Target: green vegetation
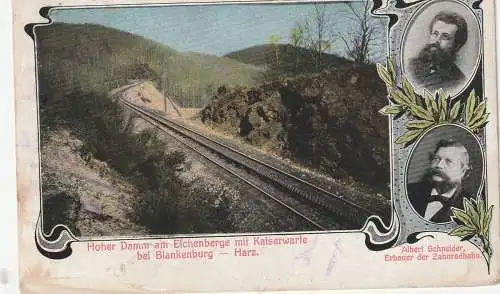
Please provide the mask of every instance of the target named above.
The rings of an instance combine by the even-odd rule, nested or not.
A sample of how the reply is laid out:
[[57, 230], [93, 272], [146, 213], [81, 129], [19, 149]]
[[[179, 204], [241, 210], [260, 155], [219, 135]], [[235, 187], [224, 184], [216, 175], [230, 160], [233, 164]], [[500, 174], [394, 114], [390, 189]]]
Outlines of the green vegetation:
[[164, 85], [158, 88], [170, 94], [175, 98], [183, 97], [176, 100], [181, 107], [203, 107], [209, 102], [215, 89], [222, 85], [226, 85], [231, 87], [240, 85], [251, 86], [256, 86], [259, 78], [263, 71], [263, 67], [245, 64], [229, 58], [223, 57], [219, 57], [197, 53], [188, 53], [184, 54], [177, 54], [169, 59], [164, 76]]
[[[75, 196], [66, 191], [62, 191], [43, 201], [43, 208], [44, 212], [43, 219], [43, 229], [46, 234], [49, 234], [54, 227], [59, 224], [64, 224], [69, 228], [74, 235], [78, 236], [81, 234], [79, 229], [77, 228], [76, 224], [78, 217], [78, 212], [81, 208], [81, 204], [75, 200]], [[43, 190], [46, 191], [50, 185], [43, 181]]]
[[[130, 82], [133, 77], [139, 77], [155, 81], [158, 88], [171, 96], [182, 107], [203, 107], [209, 99], [213, 89], [223, 84], [231, 86], [240, 85], [254, 85], [262, 70], [258, 67], [246, 64], [230, 59], [194, 53], [181, 54], [168, 47], [139, 36], [98, 25], [90, 24], [74, 24], [56, 23], [49, 26], [37, 27], [36, 36], [39, 47], [43, 49], [43, 54], [38, 55], [40, 76], [44, 83], [49, 83], [51, 87], [59, 89], [58, 94], [67, 94], [76, 89], [83, 91], [90, 90], [105, 92]], [[53, 99], [51, 95], [40, 98], [45, 99]]]
[[[354, 3], [346, 2], [338, 3], [335, 10], [330, 9], [331, 5], [324, 3], [314, 3], [303, 21], [298, 21], [290, 30], [287, 36], [281, 36], [271, 33], [267, 44], [255, 46], [228, 54], [227, 57], [246, 63], [262, 66], [266, 66], [266, 71], [262, 76], [262, 82], [285, 80], [288, 77], [302, 74], [319, 73], [325, 70], [333, 70], [345, 67], [372, 65], [382, 52], [384, 43], [383, 22], [379, 19], [372, 17], [370, 13], [371, 5], [370, 1], [361, 1]], [[345, 31], [345, 21], [349, 24], [350, 30]], [[278, 43], [286, 39], [288, 40], [288, 44]]]
[[252, 88], [237, 87], [232, 89], [220, 88], [213, 102], [201, 111], [201, 121], [225, 132], [242, 138], [249, 143], [312, 168], [347, 183], [389, 196], [387, 189], [389, 178], [388, 121], [386, 117], [377, 114], [379, 109], [386, 104], [386, 88], [383, 82], [378, 78], [375, 66], [367, 65], [352, 66], [332, 71], [325, 71], [319, 74], [306, 74]]
[[[255, 46], [231, 53], [225, 56], [244, 63], [265, 67], [266, 71], [261, 76], [261, 84], [256, 87], [221, 87], [210, 104], [201, 111], [201, 120], [226, 132], [241, 137], [251, 144], [260, 147], [353, 185], [387, 195], [387, 188], [389, 173], [387, 119], [378, 115], [378, 111], [386, 101], [386, 89], [377, 76], [376, 65], [370, 62], [374, 54], [371, 50], [380, 27], [370, 16], [368, 3], [362, 3], [356, 7], [344, 2], [346, 17], [352, 20], [356, 34], [343, 35], [335, 31], [336, 16], [327, 11], [325, 4], [315, 4], [310, 14], [303, 23], [295, 23], [287, 38], [289, 44], [279, 44], [284, 37], [270, 33], [268, 44]], [[345, 57], [329, 53], [337, 38], [345, 43]]]
[[[129, 180], [139, 191], [136, 201], [131, 204], [135, 211], [135, 222], [145, 226], [152, 234], [199, 232], [226, 232], [234, 230], [230, 212], [230, 204], [226, 192], [214, 192], [193, 183], [181, 180], [180, 174], [188, 168], [183, 153], [168, 152], [156, 133], [149, 131], [133, 132], [130, 115], [107, 96], [111, 90], [141, 79], [154, 81], [158, 89], [175, 100], [182, 107], [205, 107], [200, 117], [204, 121], [242, 137], [252, 144], [267, 148], [293, 160], [318, 169], [337, 178], [362, 182], [385, 192], [388, 179], [387, 120], [382, 116], [375, 115], [385, 102], [385, 87], [377, 77], [376, 68], [370, 64], [327, 53], [332, 43], [326, 34], [326, 16], [318, 5], [315, 10], [316, 22], [322, 24], [325, 30], [319, 33], [311, 30], [314, 22], [299, 24], [290, 32], [289, 44], [278, 44], [284, 37], [270, 34], [269, 44], [259, 45], [232, 53], [222, 58], [196, 53], [179, 53], [171, 48], [136, 35], [93, 24], [70, 24], [58, 23], [36, 28], [41, 130], [42, 142], [56, 129], [65, 128], [84, 143], [80, 152], [83, 158], [94, 158], [106, 162], [108, 166]], [[44, 203], [47, 224], [60, 223], [62, 219], [69, 221], [70, 229], [75, 219], [79, 203], [72, 200], [77, 196], [62, 192]], [[368, 48], [363, 44], [359, 50]]]
[[[309, 49], [288, 44], [267, 44], [263, 45], [258, 45], [238, 51], [227, 54], [226, 57], [245, 63], [257, 66], [268, 66], [268, 68], [277, 71], [283, 75], [307, 74], [320, 72], [324, 70], [333, 69], [341, 67], [353, 67], [352, 62], [347, 59], [334, 54], [322, 54], [323, 65], [318, 71], [313, 60], [314, 56], [314, 52]], [[279, 56], [279, 65], [270, 66], [273, 62], [273, 56]], [[262, 79], [261, 82], [267, 82], [270, 80]]]
[[[231, 53], [225, 56], [241, 62], [266, 68], [257, 87], [220, 87], [210, 104], [201, 111], [201, 120], [232, 135], [241, 137], [251, 144], [260, 147], [353, 185], [388, 196], [389, 168], [388, 121], [377, 112], [386, 102], [387, 89], [378, 78], [376, 67], [372, 60], [381, 52], [374, 52], [381, 32], [381, 23], [370, 15], [370, 2], [342, 3], [344, 11], [338, 10], [342, 15], [336, 15], [323, 4], [314, 4], [309, 14], [302, 23], [298, 22], [291, 29], [288, 36], [279, 36], [270, 32], [268, 44], [258, 45]], [[349, 19], [352, 31], [336, 31], [336, 24]], [[344, 45], [344, 57], [330, 52], [339, 42]], [[280, 40], [288, 40], [288, 44], [279, 44]]]
[[[66, 95], [75, 90], [106, 92], [121, 85], [127, 84], [130, 78], [138, 76], [159, 81], [159, 73], [163, 64], [177, 52], [170, 48], [131, 34], [97, 25], [74, 25], [57, 23], [49, 26], [37, 27], [36, 32], [37, 45], [40, 49], [38, 53], [39, 77], [43, 83], [49, 84], [52, 89], [56, 89], [59, 91], [50, 94]], [[47, 96], [41, 99], [54, 99]]]
[[[205, 193], [201, 188], [181, 180], [180, 173], [187, 168], [184, 154], [179, 152], [168, 152], [156, 133], [148, 130], [137, 133], [132, 130], [132, 117], [116, 102], [107, 95], [111, 89], [128, 84], [131, 80], [150, 79], [159, 82], [160, 60], [168, 64], [176, 53], [168, 47], [159, 45], [139, 37], [93, 25], [72, 25], [56, 24], [37, 29], [39, 77], [40, 115], [41, 139], [43, 144], [54, 131], [62, 128], [67, 130], [84, 143], [79, 151], [83, 158], [95, 158], [104, 162], [134, 185], [139, 192], [135, 202], [130, 204], [135, 208], [135, 221], [145, 227], [153, 234], [200, 232], [226, 232], [234, 229], [229, 216], [228, 199], [223, 195]], [[69, 195], [64, 191], [44, 201], [45, 231], [49, 232], [52, 224], [63, 223], [74, 229], [75, 235], [80, 233], [73, 227], [78, 216], [79, 204], [75, 195]], [[51, 182], [54, 175], [42, 174], [42, 181]]]
[[[208, 231], [212, 232], [224, 230], [232, 227], [226, 207], [214, 202], [220, 196], [203, 194], [180, 179], [179, 175], [186, 167], [184, 154], [179, 152], [168, 152], [156, 133], [150, 130], [146, 130], [139, 133], [132, 132], [130, 120], [134, 117], [128, 117], [122, 108], [105, 94], [94, 92], [80, 92], [76, 91], [65, 97], [68, 99], [41, 106], [42, 113], [41, 118], [42, 136], [50, 136], [50, 130], [61, 127], [71, 130], [75, 136], [84, 142], [80, 152], [83, 158], [96, 158], [105, 162], [116, 171], [127, 178], [140, 192], [136, 202], [132, 204], [135, 209], [137, 223], [145, 226], [152, 234], [171, 233], [185, 233], [186, 226], [197, 232]], [[67, 198], [61, 198], [59, 203], [55, 203], [53, 198], [48, 202], [46, 214], [50, 219], [57, 218], [54, 207], [58, 207], [60, 212], [68, 213], [68, 209], [59, 209], [67, 202]], [[184, 215], [193, 215], [192, 209], [203, 214], [186, 220]], [[183, 202], [198, 200], [198, 205], [193, 207]], [[201, 195], [207, 199], [198, 199]], [[223, 213], [226, 218], [219, 218]]]

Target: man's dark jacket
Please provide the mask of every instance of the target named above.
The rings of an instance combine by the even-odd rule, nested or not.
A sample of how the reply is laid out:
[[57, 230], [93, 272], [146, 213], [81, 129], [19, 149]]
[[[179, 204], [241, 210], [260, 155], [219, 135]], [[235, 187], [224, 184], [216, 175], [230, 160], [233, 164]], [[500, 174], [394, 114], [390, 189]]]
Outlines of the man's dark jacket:
[[455, 64], [442, 68], [431, 73], [431, 69], [428, 64], [424, 64], [416, 58], [410, 61], [410, 71], [418, 85], [432, 92], [439, 90], [441, 88], [445, 91], [450, 91], [454, 88], [464, 83], [466, 79], [465, 75], [462, 72]]
[[[425, 211], [429, 202], [430, 195], [433, 188], [430, 181], [423, 181], [415, 183], [408, 184], [407, 189], [408, 196], [410, 203], [419, 215], [423, 217], [425, 216]], [[470, 199], [473, 195], [467, 191], [465, 191], [459, 187], [455, 192], [453, 196], [444, 204], [443, 208], [436, 213], [430, 220], [431, 222], [440, 223], [448, 222], [452, 220], [451, 217], [453, 215], [451, 211], [451, 206], [463, 210], [463, 199], [465, 198]]]

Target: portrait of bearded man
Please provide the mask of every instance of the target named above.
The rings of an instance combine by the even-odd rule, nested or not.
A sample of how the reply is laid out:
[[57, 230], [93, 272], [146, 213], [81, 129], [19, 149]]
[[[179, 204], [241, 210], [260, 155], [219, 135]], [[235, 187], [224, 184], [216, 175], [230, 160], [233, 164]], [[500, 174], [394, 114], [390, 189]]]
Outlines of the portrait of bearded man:
[[463, 198], [469, 199], [474, 195], [464, 188], [464, 181], [471, 170], [469, 159], [469, 153], [464, 145], [452, 139], [439, 140], [430, 158], [430, 164], [421, 181], [414, 183], [408, 185], [407, 189], [409, 201], [417, 213], [424, 218], [429, 221], [437, 223], [442, 223], [451, 221], [452, 212], [451, 207], [463, 209]]
[[450, 92], [459, 85], [465, 83], [466, 77], [457, 65], [455, 64], [458, 53], [468, 40], [468, 31], [466, 19], [454, 12], [441, 11], [434, 16], [429, 26], [429, 36], [426, 44], [420, 51], [417, 56], [411, 59], [409, 63], [409, 71], [418, 87], [422, 87], [432, 92], [442, 89], [445, 91]]

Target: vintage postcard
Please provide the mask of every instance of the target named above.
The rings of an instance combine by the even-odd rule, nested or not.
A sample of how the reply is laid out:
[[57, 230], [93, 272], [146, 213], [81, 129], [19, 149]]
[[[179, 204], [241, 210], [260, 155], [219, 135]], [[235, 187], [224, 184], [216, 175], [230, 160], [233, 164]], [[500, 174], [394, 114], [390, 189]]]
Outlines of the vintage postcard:
[[494, 6], [498, 1], [454, 0], [260, 1], [222, 1], [22, 0], [13, 2], [18, 225], [21, 293], [170, 293], [356, 289], [414, 287], [475, 286], [496, 284], [500, 277], [500, 241], [498, 113]]

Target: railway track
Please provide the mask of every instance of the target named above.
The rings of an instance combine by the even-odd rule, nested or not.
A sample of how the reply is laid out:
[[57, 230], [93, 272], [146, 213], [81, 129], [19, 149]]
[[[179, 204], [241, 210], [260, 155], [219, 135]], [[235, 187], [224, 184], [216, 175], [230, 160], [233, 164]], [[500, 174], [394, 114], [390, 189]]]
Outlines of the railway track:
[[[364, 208], [341, 197], [343, 196], [334, 194], [306, 181], [257, 159], [251, 157], [231, 147], [210, 138], [197, 131], [181, 125], [143, 108], [126, 101], [120, 100], [126, 106], [139, 114], [151, 123], [161, 128], [167, 128], [193, 141], [252, 173], [258, 175], [262, 180], [272, 183], [296, 198], [330, 214], [332, 214], [343, 229], [357, 229], [361, 228], [368, 217], [375, 214]], [[306, 216], [302, 213], [270, 195], [270, 194], [257, 187], [262, 192], [288, 209], [318, 229], [326, 230], [324, 226]], [[194, 151], [199, 153], [206, 158], [199, 149]], [[215, 163], [226, 170], [220, 163]], [[256, 183], [248, 183], [255, 187]], [[193, 149], [197, 149], [191, 146], [187, 146]], [[241, 176], [235, 175], [241, 179]]]
[[[281, 206], [285, 208], [294, 215], [298, 217], [308, 224], [308, 227], [315, 230], [326, 230], [329, 228], [312, 219], [315, 218], [306, 216], [307, 213], [302, 212], [290, 205], [269, 193], [262, 186], [242, 175], [241, 170], [239, 170], [234, 166], [228, 165], [221, 162], [216, 157], [208, 155], [201, 149], [196, 147], [185, 138], [178, 137], [182, 135], [172, 134], [170, 129], [166, 128], [160, 123], [155, 120], [140, 113], [139, 115], [147, 122], [151, 124], [168, 135], [195, 152], [196, 153], [220, 168], [249, 185], [253, 188], [262, 193], [267, 197], [278, 203]], [[131, 110], [135, 111], [135, 109], [127, 105]]]

